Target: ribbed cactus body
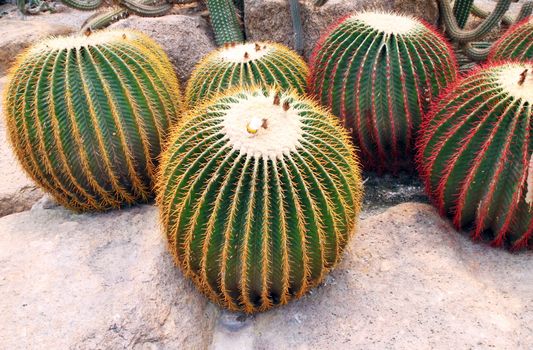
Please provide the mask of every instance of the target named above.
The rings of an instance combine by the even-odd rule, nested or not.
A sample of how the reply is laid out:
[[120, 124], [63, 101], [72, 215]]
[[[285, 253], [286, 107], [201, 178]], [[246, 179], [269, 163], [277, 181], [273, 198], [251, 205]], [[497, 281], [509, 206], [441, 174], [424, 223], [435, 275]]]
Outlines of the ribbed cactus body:
[[299, 55], [283, 45], [267, 42], [256, 42], [258, 43], [234, 44], [227, 45], [209, 54], [197, 65], [188, 82], [186, 93], [186, 103], [191, 106], [204, 102], [214, 95], [239, 86], [254, 85], [275, 86], [280, 89], [293, 89], [300, 93], [304, 93], [308, 71], [307, 65]]
[[226, 308], [248, 312], [262, 311], [300, 296], [321, 281], [325, 275], [339, 260], [342, 252], [353, 233], [361, 203], [362, 188], [358, 164], [348, 137], [333, 116], [321, 109], [313, 102], [292, 93], [282, 93], [256, 88], [216, 96], [211, 102], [190, 111], [171, 135], [168, 149], [163, 154], [158, 189], [158, 200], [163, 228], [168, 238], [170, 248], [182, 269], [208, 297]]
[[237, 9], [232, 0], [207, 0], [206, 4], [209, 11], [211, 22], [215, 36], [215, 39], [218, 45], [222, 45], [228, 43], [239, 43], [244, 41], [244, 33], [237, 13]]
[[427, 192], [443, 214], [450, 215], [456, 227], [469, 229], [473, 227], [473, 237], [477, 239], [488, 239], [496, 246], [507, 245], [514, 249], [532, 246], [533, 216], [533, 163], [532, 159], [533, 141], [532, 137], [533, 101], [533, 63], [508, 63], [480, 69], [459, 82], [440, 98], [429, 113], [423, 124], [417, 159], [421, 176], [425, 180]]
[[493, 61], [512, 60], [517, 60], [522, 61], [533, 60], [533, 17], [532, 17], [512, 27], [494, 44], [490, 54], [489, 59]]
[[405, 16], [383, 13], [366, 12], [353, 15], [345, 19], [319, 42], [312, 57], [309, 91], [323, 104], [331, 108], [332, 112], [339, 117], [346, 128], [351, 131], [356, 144], [360, 149], [362, 161], [368, 169], [383, 171], [393, 171], [412, 168], [412, 150], [421, 119], [432, 99], [456, 78], [455, 60], [452, 52], [444, 40], [430, 28], [416, 19]]
[[453, 10], [454, 15], [456, 19], [458, 25], [461, 29], [464, 28], [467, 22], [473, 6], [474, 0], [455, 0]]
[[18, 60], [11, 72], [10, 80], [4, 94], [4, 108], [10, 140], [17, 158], [30, 176], [64, 206], [78, 211], [91, 210], [104, 210], [146, 200], [152, 197], [152, 184], [157, 158], [168, 129], [179, 113], [180, 105], [179, 85], [170, 62], [159, 46], [145, 35], [134, 31], [99, 31], [89, 36], [77, 36], [47, 39], [28, 49]]

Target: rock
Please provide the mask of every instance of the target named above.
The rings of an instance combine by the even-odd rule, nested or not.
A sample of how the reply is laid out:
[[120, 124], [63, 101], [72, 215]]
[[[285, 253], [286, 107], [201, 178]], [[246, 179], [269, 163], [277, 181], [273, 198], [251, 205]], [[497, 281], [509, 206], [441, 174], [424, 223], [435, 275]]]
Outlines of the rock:
[[[14, 213], [28, 210], [43, 194], [26, 175], [23, 171], [15, 158], [7, 139], [5, 120], [2, 111], [2, 105], [0, 102], [0, 177], [2, 180], [0, 183], [0, 217]], [[4, 87], [7, 82], [6, 76], [0, 79], [0, 96], [2, 95]]]
[[158, 42], [164, 49], [168, 55], [176, 70], [178, 76], [183, 83], [188, 79], [192, 70], [196, 64], [202, 57], [215, 48], [215, 44], [211, 30], [209, 26], [205, 20], [198, 16], [174, 15], [168, 15], [163, 17], [151, 18], [144, 18], [135, 16], [131, 16], [112, 25], [111, 28], [129, 28], [138, 30], [150, 36]]
[[1, 31], [0, 42], [0, 75], [4, 75], [14, 61], [18, 54], [35, 42], [48, 36], [68, 34], [75, 30], [71, 27], [54, 23], [49, 23], [32, 18], [31, 20], [2, 19], [0, 22]]
[[[312, 0], [301, 1], [301, 11], [305, 45], [304, 50], [304, 56], [309, 57], [316, 43], [332, 24], [341, 18], [359, 10], [378, 8], [386, 10], [394, 10], [416, 15], [432, 24], [436, 24], [439, 16], [438, 6], [435, 0], [397, 0], [393, 1], [387, 0], [372, 1], [368, 0], [330, 0], [321, 7], [315, 7]], [[248, 40], [270, 40], [283, 43], [294, 48], [294, 43], [292, 23], [288, 0], [245, 0], [245, 12], [244, 19]]]
[[5, 349], [180, 349], [185, 348], [204, 349], [211, 343], [217, 309], [195, 290], [191, 283], [183, 278], [166, 249], [166, 239], [159, 231], [156, 207], [145, 205], [129, 209], [100, 214], [75, 214], [60, 207], [48, 210], [38, 209], [8, 216], [0, 219], [0, 283], [2, 326], [0, 330], [0, 341]]
[[[229, 315], [218, 320], [211, 349], [235, 349], [237, 343], [246, 349], [425, 349], [469, 348], [528, 349], [533, 343], [533, 314], [531, 273], [533, 266], [533, 251], [514, 254], [482, 244], [472, 243], [468, 237], [459, 234], [428, 205], [409, 203], [394, 207], [381, 214], [362, 220], [358, 234], [351, 243], [340, 265], [326, 279], [325, 283], [303, 298], [284, 307], [250, 317], [234, 314], [239, 319], [228, 322]], [[240, 327], [234, 326], [237, 321], [242, 322]]]

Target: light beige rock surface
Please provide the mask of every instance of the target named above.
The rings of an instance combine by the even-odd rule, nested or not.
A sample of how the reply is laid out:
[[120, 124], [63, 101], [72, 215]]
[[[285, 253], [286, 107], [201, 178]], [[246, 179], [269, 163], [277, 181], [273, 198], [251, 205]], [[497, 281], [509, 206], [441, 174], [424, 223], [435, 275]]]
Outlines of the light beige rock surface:
[[211, 349], [235, 349], [238, 343], [242, 349], [518, 349], [530, 349], [533, 342], [533, 252], [513, 254], [481, 244], [473, 244], [470, 240], [454, 231], [447, 222], [441, 219], [430, 205], [409, 203], [394, 207], [381, 214], [365, 216], [360, 229], [339, 267], [326, 279], [326, 283], [302, 299], [281, 308], [249, 318], [237, 319], [235, 314], [224, 313], [218, 322]]
[[[23, 171], [18, 163], [8, 142], [7, 137], [5, 118], [2, 109], [2, 103], [0, 103], [0, 196], [0, 217], [13, 213], [19, 212], [30, 209], [37, 200], [42, 197], [42, 193], [26, 175]], [[7, 78], [3, 76], [0, 80], [0, 96], [2, 96], [3, 90], [7, 82]]]
[[4, 75], [16, 58], [18, 54], [33, 43], [41, 39], [49, 36], [67, 34], [73, 32], [73, 28], [65, 25], [47, 22], [32, 18], [31, 20], [1, 19], [0, 21], [0, 75]]
[[[301, 12], [304, 35], [304, 56], [309, 57], [316, 43], [329, 27], [343, 17], [358, 10], [371, 9], [393, 10], [417, 15], [432, 24], [436, 24], [439, 16], [438, 6], [435, 0], [330, 0], [321, 7], [315, 7], [312, 0], [301, 1]], [[244, 22], [249, 40], [271, 40], [283, 43], [290, 47], [294, 47], [293, 29], [289, 6], [289, 2], [285, 0], [245, 0], [245, 9]]]
[[65, 348], [92, 349], [297, 349], [528, 349], [533, 342], [533, 251], [516, 254], [473, 242], [456, 232], [427, 204], [406, 203], [379, 214], [365, 212], [359, 232], [350, 245], [340, 265], [323, 284], [302, 299], [283, 307], [250, 317], [221, 311], [201, 296], [173, 265], [156, 222], [156, 208], [147, 205], [105, 214], [77, 215], [58, 207], [37, 204], [31, 211], [3, 217], [0, 221], [0, 309], [1, 316], [0, 343], [10, 349]]
[[164, 48], [174, 66], [180, 80], [184, 83], [189, 77], [192, 70], [198, 61], [205, 55], [216, 47], [213, 39], [211, 30], [207, 22], [199, 16], [177, 15], [168, 15], [163, 17], [151, 18], [144, 18], [135, 16], [131, 16], [112, 25], [111, 28], [129, 28], [138, 30], [150, 36]]
[[1, 349], [202, 349], [211, 344], [216, 309], [202, 297], [174, 266], [172, 259], [167, 251], [165, 239], [160, 233], [154, 207], [147, 205], [105, 214], [77, 215], [58, 207], [46, 210], [41, 208], [4, 217], [0, 221], [0, 335]]

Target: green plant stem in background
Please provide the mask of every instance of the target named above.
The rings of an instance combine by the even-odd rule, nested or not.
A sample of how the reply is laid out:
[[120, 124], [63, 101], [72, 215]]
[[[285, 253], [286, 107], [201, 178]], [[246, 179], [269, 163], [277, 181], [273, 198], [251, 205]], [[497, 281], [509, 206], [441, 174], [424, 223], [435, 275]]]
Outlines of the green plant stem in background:
[[218, 45], [222, 45], [226, 43], [243, 42], [244, 40], [244, 34], [238, 18], [235, 6], [231, 0], [207, 0], [207, 6], [210, 14], [211, 22], [215, 35], [215, 39]]
[[[524, 3], [521, 8], [520, 11], [515, 20], [514, 20], [508, 15], [502, 16], [501, 24], [508, 26], [510, 26], [521, 21], [530, 16], [533, 12], [533, 1], [528, 1]], [[491, 13], [480, 8], [474, 4], [471, 9], [471, 13], [475, 16], [483, 19], [487, 18]]]
[[470, 30], [465, 30], [460, 27], [454, 15], [452, 7], [449, 0], [439, 0], [441, 15], [444, 21], [448, 35], [455, 41], [461, 43], [466, 43], [480, 40], [499, 24], [510, 6], [511, 0], [499, 0], [494, 10], [477, 28]]
[[128, 10], [118, 7], [105, 11], [96, 13], [87, 19], [84, 23], [81, 28], [81, 32], [84, 32], [88, 29], [92, 30], [92, 31], [105, 28], [111, 24], [121, 19], [125, 18], [129, 16]]
[[298, 0], [289, 0], [291, 17], [293, 26], [294, 34], [295, 45], [294, 47], [297, 52], [301, 54], [303, 52], [304, 46], [303, 32], [301, 14], [300, 5]]
[[474, 0], [456, 0], [454, 4], [453, 11], [458, 25], [461, 29], [465, 27], [466, 24], [471, 11], [472, 6], [474, 2]]
[[469, 43], [462, 46], [462, 52], [471, 60], [476, 62], [480, 62], [486, 60], [491, 50], [492, 43], [488, 42], [477, 42], [475, 43]]
[[102, 0], [85, 0], [87, 1], [81, 0], [61, 0], [66, 6], [83, 11], [90, 11], [95, 10], [102, 5]]
[[142, 2], [131, 0], [119, 0], [120, 4], [132, 13], [139, 16], [148, 17], [156, 17], [164, 15], [172, 9], [173, 5], [167, 2], [164, 2], [160, 4], [153, 4], [149, 5]]

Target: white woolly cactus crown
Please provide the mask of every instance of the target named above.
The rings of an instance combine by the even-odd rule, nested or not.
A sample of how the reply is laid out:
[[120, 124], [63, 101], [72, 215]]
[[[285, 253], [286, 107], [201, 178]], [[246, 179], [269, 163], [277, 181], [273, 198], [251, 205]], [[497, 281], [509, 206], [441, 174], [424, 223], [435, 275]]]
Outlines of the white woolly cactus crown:
[[257, 42], [255, 43], [252, 42], [248, 43], [237, 43], [229, 44], [225, 46], [221, 49], [216, 51], [217, 57], [224, 61], [236, 63], [245, 63], [250, 61], [257, 60], [261, 58], [273, 50], [275, 50], [275, 46], [271, 43], [267, 42]]
[[108, 44], [114, 42], [127, 39], [130, 40], [143, 39], [148, 37], [139, 32], [130, 30], [114, 30], [100, 30], [87, 34], [79, 33], [68, 36], [56, 37], [52, 36], [41, 41], [37, 44], [33, 46], [31, 50], [36, 52], [44, 49], [49, 50], [77, 49], [84, 47], [91, 47]]
[[231, 145], [242, 153], [256, 157], [266, 157], [272, 159], [280, 158], [285, 154], [296, 150], [302, 135], [301, 118], [298, 110], [291, 107], [289, 102], [281, 102], [277, 92], [272, 90], [266, 95], [257, 95], [247, 92], [245, 98], [229, 105], [229, 109], [225, 113], [223, 123], [224, 127], [223, 132], [228, 138]]
[[417, 29], [422, 29], [425, 27], [418, 21], [408, 15], [382, 11], [366, 11], [354, 14], [350, 19], [355, 19], [360, 21], [377, 30], [386, 34], [405, 34]]
[[500, 66], [497, 78], [497, 84], [501, 87], [504, 92], [517, 99], [520, 99], [533, 105], [533, 62], [529, 63], [511, 63]]

